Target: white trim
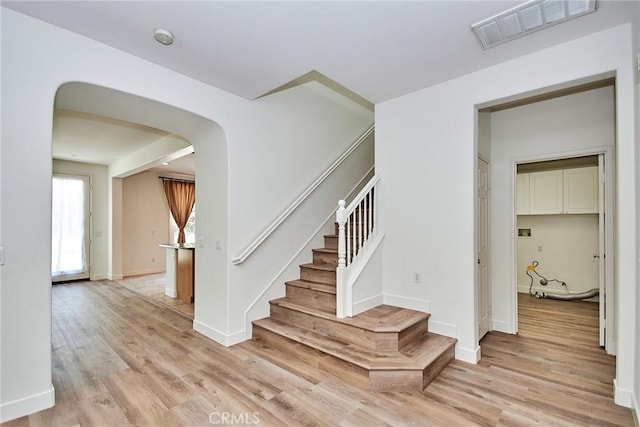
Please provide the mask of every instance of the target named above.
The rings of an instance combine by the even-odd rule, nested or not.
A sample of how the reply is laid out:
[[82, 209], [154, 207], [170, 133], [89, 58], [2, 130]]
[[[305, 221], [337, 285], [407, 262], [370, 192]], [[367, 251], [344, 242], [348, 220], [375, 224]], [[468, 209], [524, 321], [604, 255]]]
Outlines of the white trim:
[[516, 334], [516, 330], [513, 329], [513, 325], [511, 323], [504, 321], [492, 320], [492, 325], [491, 330], [494, 331], [512, 334]]
[[90, 275], [90, 281], [109, 280], [109, 276], [107, 273], [103, 273], [101, 274], [94, 274]]
[[481, 355], [481, 349], [479, 345], [474, 349], [470, 349], [466, 348], [456, 345], [455, 350], [455, 359], [463, 361], [468, 363], [477, 364], [480, 359]]
[[347, 216], [351, 214], [360, 204], [364, 198], [375, 186], [380, 180], [380, 176], [376, 174], [370, 180], [360, 191], [354, 198], [349, 205], [345, 208], [345, 212]]
[[383, 299], [384, 304], [420, 311], [427, 313], [431, 313], [431, 302], [426, 300], [411, 298], [396, 295], [384, 294]]
[[124, 278], [125, 277], [129, 277], [145, 275], [152, 274], [164, 273], [166, 269], [162, 268], [154, 267], [156, 268], [151, 268], [132, 271], [127, 271], [123, 273]]
[[121, 280], [125, 277], [121, 274], [109, 274], [108, 276], [108, 280], [116, 281], [117, 280]]
[[365, 311], [383, 304], [384, 298], [384, 294], [379, 294], [354, 303], [353, 304], [353, 311], [354, 315], [360, 314]]
[[430, 318], [428, 322], [428, 328], [429, 332], [454, 338], [457, 338], [457, 329], [456, 325], [451, 324], [437, 321], [435, 321]]
[[636, 400], [632, 390], [623, 389], [618, 387], [618, 383], [616, 379], [613, 380], [614, 388], [614, 402], [618, 405], [629, 408], [633, 409], [633, 405], [635, 405], [636, 413], [637, 413], [638, 408]]
[[[617, 291], [614, 277], [616, 268], [613, 263], [617, 256], [614, 244], [615, 228], [613, 222], [616, 214], [614, 194], [616, 190], [615, 175], [615, 148], [611, 146], [602, 146], [575, 150], [547, 153], [539, 155], [518, 157], [510, 159], [513, 170], [510, 184], [512, 213], [511, 217], [513, 234], [513, 238], [510, 244], [510, 255], [512, 262], [510, 273], [511, 280], [513, 284], [512, 291], [511, 324], [504, 328], [497, 327], [493, 329], [509, 333], [518, 333], [518, 308], [517, 295], [519, 290], [517, 284], [517, 225], [516, 186], [517, 164], [545, 161], [559, 159], [604, 154], [606, 179], [605, 177], [606, 198], [605, 202], [606, 220], [605, 228], [607, 247], [605, 248], [606, 258], [606, 276], [608, 299], [611, 303], [607, 305], [607, 342], [606, 348], [608, 354], [615, 355], [617, 330], [616, 315], [617, 308], [615, 304]], [[503, 321], [494, 323], [496, 327], [498, 323], [507, 324]]]
[[193, 330], [209, 338], [226, 347], [232, 346], [241, 342], [246, 341], [246, 331], [243, 330], [229, 334], [222, 333], [216, 329], [209, 326], [198, 320], [193, 320]]
[[373, 123], [347, 150], [324, 171], [321, 176], [316, 179], [288, 208], [265, 229], [251, 244], [232, 260], [232, 264], [237, 265], [243, 263], [292, 213], [329, 177], [349, 156], [355, 150], [373, 133], [375, 126]]
[[53, 407], [55, 404], [55, 390], [52, 384], [49, 389], [43, 392], [9, 402], [0, 405], [0, 421], [2, 423], [46, 409]]
[[177, 290], [172, 288], [165, 288], [165, 295], [171, 298], [177, 298]]

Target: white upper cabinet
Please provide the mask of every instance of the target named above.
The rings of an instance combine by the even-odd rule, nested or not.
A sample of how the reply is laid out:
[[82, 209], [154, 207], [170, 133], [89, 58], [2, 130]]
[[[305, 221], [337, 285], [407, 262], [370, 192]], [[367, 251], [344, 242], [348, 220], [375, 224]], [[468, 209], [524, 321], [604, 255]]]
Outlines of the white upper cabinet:
[[599, 212], [598, 177], [598, 166], [526, 173], [518, 174], [516, 182], [517, 215], [564, 214], [587, 214]]
[[580, 213], [599, 213], [598, 174], [598, 168], [594, 166], [592, 167], [587, 167], [564, 170], [564, 212], [569, 214]]
[[530, 173], [530, 214], [558, 214], [563, 213], [563, 170], [552, 170], [554, 171], [534, 172]]

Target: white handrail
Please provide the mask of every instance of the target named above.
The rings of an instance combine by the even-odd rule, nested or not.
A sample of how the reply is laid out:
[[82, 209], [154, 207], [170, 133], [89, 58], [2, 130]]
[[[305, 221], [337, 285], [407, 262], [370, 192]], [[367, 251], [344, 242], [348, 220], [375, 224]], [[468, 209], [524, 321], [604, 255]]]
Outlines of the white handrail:
[[267, 227], [251, 244], [232, 260], [232, 264], [237, 265], [242, 263], [284, 222], [332, 173], [372, 134], [375, 128], [375, 124], [372, 124], [356, 141], [313, 182], [299, 197], [294, 200], [290, 206]]
[[347, 206], [344, 200], [339, 200], [336, 215], [336, 220], [338, 227], [338, 265], [336, 271], [336, 314], [338, 318], [351, 317], [353, 312], [352, 290], [349, 285], [350, 281], [350, 266], [356, 261], [359, 254], [363, 253], [371, 239], [377, 235], [377, 211], [376, 206], [378, 197], [375, 193], [376, 185], [380, 179], [380, 175], [375, 175], [363, 188], [352, 202]]

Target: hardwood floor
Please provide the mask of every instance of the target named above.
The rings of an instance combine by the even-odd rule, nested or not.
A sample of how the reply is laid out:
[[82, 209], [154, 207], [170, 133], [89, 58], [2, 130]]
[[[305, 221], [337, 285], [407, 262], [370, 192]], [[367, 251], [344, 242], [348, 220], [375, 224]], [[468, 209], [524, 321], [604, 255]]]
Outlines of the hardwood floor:
[[154, 303], [159, 304], [186, 316], [193, 320], [194, 316], [194, 304], [180, 300], [176, 298], [172, 298], [165, 295], [166, 279], [165, 273], [159, 273], [157, 274], [151, 274], [127, 277], [123, 279], [115, 280], [115, 282], [129, 289]]
[[589, 303], [572, 303], [521, 298], [520, 336], [490, 332], [482, 342], [482, 360], [477, 366], [454, 360], [423, 392], [368, 392], [306, 365], [303, 361], [248, 342], [225, 348], [194, 332], [190, 320], [175, 312], [150, 303], [131, 291], [108, 281], [57, 285], [53, 289], [53, 379], [58, 404], [53, 408], [9, 422], [5, 426], [66, 426], [85, 425], [108, 426], [144, 425], [153, 426], [255, 425], [270, 426], [494, 426], [498, 425], [633, 426], [632, 411], [612, 404], [612, 385], [615, 360], [597, 347], [597, 319]]

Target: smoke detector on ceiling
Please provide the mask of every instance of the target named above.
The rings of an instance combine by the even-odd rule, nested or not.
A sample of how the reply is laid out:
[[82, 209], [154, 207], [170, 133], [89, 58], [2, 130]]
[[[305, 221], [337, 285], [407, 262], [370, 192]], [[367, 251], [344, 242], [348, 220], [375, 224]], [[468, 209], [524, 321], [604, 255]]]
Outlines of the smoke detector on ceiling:
[[154, 39], [158, 42], [164, 45], [171, 45], [174, 41], [174, 37], [172, 33], [165, 29], [159, 28], [154, 30]]

